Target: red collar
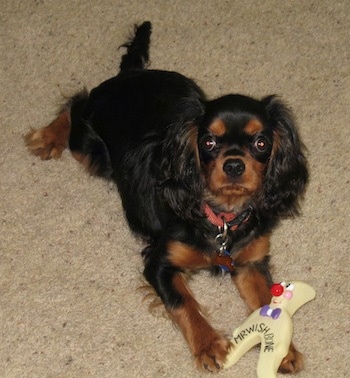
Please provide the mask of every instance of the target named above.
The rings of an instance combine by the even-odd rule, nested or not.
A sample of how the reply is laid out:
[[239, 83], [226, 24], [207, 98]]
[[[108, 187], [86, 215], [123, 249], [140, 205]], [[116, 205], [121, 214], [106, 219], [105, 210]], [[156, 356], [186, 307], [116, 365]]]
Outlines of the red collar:
[[224, 223], [223, 219], [228, 223], [237, 217], [234, 213], [219, 212], [221, 213], [214, 213], [214, 212], [208, 204], [205, 204], [204, 211], [207, 218], [212, 224], [218, 227], [223, 227]]
[[242, 224], [248, 221], [252, 213], [253, 209], [250, 205], [246, 210], [245, 210], [237, 216], [235, 213], [229, 213], [223, 212], [215, 213], [208, 204], [205, 204], [204, 209], [205, 214], [210, 223], [220, 228], [224, 226], [224, 219], [228, 226], [231, 231], [235, 230]]

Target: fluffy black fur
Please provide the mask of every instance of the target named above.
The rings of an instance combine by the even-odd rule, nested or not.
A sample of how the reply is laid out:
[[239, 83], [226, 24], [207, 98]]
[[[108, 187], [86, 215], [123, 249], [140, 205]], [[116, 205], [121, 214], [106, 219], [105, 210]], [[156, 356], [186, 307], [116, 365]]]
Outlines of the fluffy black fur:
[[[152, 24], [146, 22], [135, 28], [135, 36], [125, 45], [127, 52], [122, 58], [119, 74], [89, 92], [82, 92], [71, 99], [67, 106], [70, 110], [71, 126], [69, 145], [72, 152], [87, 157], [90, 170], [102, 177], [114, 180], [117, 184], [127, 219], [132, 231], [141, 236], [148, 243], [143, 252], [145, 264], [144, 275], [156, 291], [169, 311], [185, 306], [186, 301], [175, 281], [176, 275], [184, 271], [204, 268], [201, 262], [197, 264], [180, 249], [184, 257], [179, 264], [175, 251], [171, 249], [174, 241], [187, 248], [185, 252], [200, 251], [205, 262], [217, 253], [218, 246], [214, 240], [219, 230], [207, 218], [203, 209], [207, 202], [215, 212], [234, 212], [238, 214], [249, 207], [251, 214], [237, 229], [229, 231], [227, 248], [235, 262], [235, 268], [231, 273], [236, 279], [245, 268], [264, 277], [267, 289], [271, 283], [267, 254], [254, 247], [254, 241], [269, 234], [281, 218], [296, 215], [298, 211], [298, 201], [304, 190], [308, 177], [307, 164], [291, 112], [275, 95], [258, 100], [240, 95], [228, 95], [209, 101], [194, 81], [174, 72], [146, 69]], [[226, 202], [209, 186], [217, 184], [211, 177], [219, 159], [225, 161], [223, 171], [217, 173], [232, 188]], [[254, 191], [240, 195], [235, 190], [250, 180], [249, 175], [244, 176], [248, 163], [252, 166], [250, 175], [260, 177]], [[246, 132], [248, 123], [257, 119], [261, 128], [254, 134]], [[223, 132], [212, 127], [215, 120], [221, 120], [225, 128]], [[218, 272], [218, 268], [214, 263], [204, 267]], [[259, 258], [249, 249], [250, 245], [261, 253]]]
[[[193, 142], [193, 135], [201, 134], [201, 129], [209, 120], [227, 112], [246, 113], [263, 120], [280, 139], [277, 151], [269, 163], [261, 192], [254, 202], [254, 222], [249, 222], [249, 229], [242, 234], [254, 237], [269, 232], [281, 217], [298, 214], [298, 198], [303, 191], [308, 177], [305, 158], [292, 115], [285, 105], [274, 96], [269, 96], [259, 101], [243, 96], [228, 95], [209, 102], [203, 92], [192, 80], [174, 72], [144, 69], [149, 60], [148, 49], [150, 40], [151, 24], [146, 22], [136, 29], [134, 38], [123, 46], [127, 48], [127, 53], [122, 58], [119, 74], [88, 93], [84, 92], [76, 96], [71, 103], [71, 119], [72, 129], [69, 143], [70, 149], [90, 156], [91, 166], [97, 168], [97, 173], [106, 178], [115, 180], [119, 189], [128, 222], [134, 232], [143, 236], [151, 245], [145, 250], [146, 262], [145, 274], [167, 305], [173, 304], [173, 295], [163, 295], [164, 287], [170, 286], [161, 279], [162, 275], [158, 270], [167, 265], [166, 258], [166, 240], [173, 239], [198, 246], [206, 252], [212, 252], [212, 241], [207, 242], [203, 237], [209, 227], [203, 215], [203, 182], [200, 165], [196, 157], [197, 152]], [[242, 237], [234, 234], [235, 245], [243, 246], [239, 242]]]

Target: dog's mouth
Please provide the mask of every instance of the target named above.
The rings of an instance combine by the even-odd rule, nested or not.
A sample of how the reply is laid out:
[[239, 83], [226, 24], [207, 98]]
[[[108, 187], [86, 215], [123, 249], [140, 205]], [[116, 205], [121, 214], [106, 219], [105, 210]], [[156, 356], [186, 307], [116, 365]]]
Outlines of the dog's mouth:
[[252, 196], [248, 189], [238, 184], [234, 183], [228, 183], [230, 184], [225, 184], [218, 188], [213, 191], [209, 189], [206, 190], [204, 198], [206, 202], [212, 206], [212, 208], [218, 211], [230, 212], [237, 213], [241, 211], [251, 202], [251, 198]]
[[235, 183], [228, 183], [224, 185], [217, 191], [221, 192], [222, 195], [230, 196], [231, 195], [235, 196], [240, 195], [247, 195], [248, 193], [248, 189], [243, 186], [239, 184]]

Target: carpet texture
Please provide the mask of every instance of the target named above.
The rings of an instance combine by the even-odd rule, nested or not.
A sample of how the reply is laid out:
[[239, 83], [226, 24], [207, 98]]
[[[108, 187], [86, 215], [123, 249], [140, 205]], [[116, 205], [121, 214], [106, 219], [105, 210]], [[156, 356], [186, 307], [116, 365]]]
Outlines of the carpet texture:
[[[22, 139], [29, 129], [43, 126], [51, 120], [63, 98], [86, 85], [89, 89], [116, 74], [122, 50], [118, 48], [128, 37], [134, 23], [150, 19], [153, 24], [151, 67], [178, 71], [197, 80], [210, 97], [236, 92], [259, 97], [277, 93], [292, 107], [297, 117], [303, 139], [308, 149], [311, 178], [300, 219], [284, 221], [273, 236], [271, 253], [275, 280], [304, 280], [317, 290], [317, 298], [300, 309], [294, 317], [294, 341], [305, 356], [306, 366], [300, 377], [349, 377], [350, 286], [349, 281], [349, 232], [350, 90], [349, 69], [350, 3], [346, 0], [283, 1], [191, 0], [96, 0], [88, 2], [81, 0], [0, 0], [1, 63], [0, 201], [0, 377], [207, 377], [196, 370], [181, 335], [159, 311], [151, 315], [144, 292], [138, 289], [143, 283], [139, 241], [135, 240], [126, 227], [118, 195], [113, 185], [86, 175], [66, 151], [61, 160], [43, 162], [27, 153]], [[191, 287], [208, 311], [213, 324], [228, 334], [246, 317], [247, 311], [227, 276], [216, 279], [202, 272], [191, 281]], [[220, 373], [219, 377], [254, 377], [259, 352], [254, 348], [229, 370]]]

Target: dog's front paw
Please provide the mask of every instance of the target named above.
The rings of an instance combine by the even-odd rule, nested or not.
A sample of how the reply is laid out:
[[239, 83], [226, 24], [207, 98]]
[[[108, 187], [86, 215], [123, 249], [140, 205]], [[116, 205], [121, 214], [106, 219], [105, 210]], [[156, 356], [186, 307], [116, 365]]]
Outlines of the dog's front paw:
[[281, 364], [279, 368], [279, 372], [281, 373], [288, 374], [293, 374], [297, 373], [303, 369], [304, 362], [303, 361], [303, 355], [299, 352], [296, 349], [292, 343], [289, 350], [289, 351], [285, 358], [283, 359]]
[[198, 346], [197, 351], [195, 354], [196, 363], [199, 369], [200, 369], [212, 372], [217, 372], [222, 369], [227, 357], [229, 351], [232, 345], [229, 341], [222, 337], [218, 336], [217, 337]]

